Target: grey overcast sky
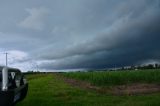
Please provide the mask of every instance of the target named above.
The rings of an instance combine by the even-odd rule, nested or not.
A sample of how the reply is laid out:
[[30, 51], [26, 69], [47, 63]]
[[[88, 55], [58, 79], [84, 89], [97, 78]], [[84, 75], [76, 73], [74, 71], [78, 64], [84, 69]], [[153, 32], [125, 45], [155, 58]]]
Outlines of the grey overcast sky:
[[53, 71], [58, 70], [62, 71], [63, 70], [92, 69], [100, 69], [114, 67], [115, 65], [118, 67], [123, 66], [143, 64], [157, 62], [159, 63], [160, 57], [160, 0], [0, 0], [0, 60], [1, 58], [0, 64], [5, 66], [5, 57], [4, 52], [9, 52], [8, 58], [9, 66], [19, 68], [23, 70], [29, 70], [34, 69], [38, 66], [39, 69]]

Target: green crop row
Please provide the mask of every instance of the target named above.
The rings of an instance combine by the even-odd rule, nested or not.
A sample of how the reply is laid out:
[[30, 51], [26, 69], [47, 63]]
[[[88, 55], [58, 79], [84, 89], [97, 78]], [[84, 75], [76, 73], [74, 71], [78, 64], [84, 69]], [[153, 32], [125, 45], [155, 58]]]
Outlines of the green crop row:
[[76, 79], [81, 80], [87, 81], [93, 84], [94, 85], [103, 86], [112, 85], [110, 86], [115, 85], [129, 84], [136, 83], [160, 83], [160, 70], [139, 70], [135, 71], [111, 71], [95, 72], [75, 72], [63, 73], [64, 76], [67, 77]]

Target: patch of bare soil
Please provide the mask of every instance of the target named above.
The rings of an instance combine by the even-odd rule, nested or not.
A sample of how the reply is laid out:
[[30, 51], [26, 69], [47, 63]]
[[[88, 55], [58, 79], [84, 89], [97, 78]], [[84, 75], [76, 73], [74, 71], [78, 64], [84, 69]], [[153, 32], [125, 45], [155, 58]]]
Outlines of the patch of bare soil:
[[135, 83], [137, 84], [126, 85], [116, 86], [112, 88], [112, 93], [115, 94], [121, 95], [125, 94], [130, 95], [145, 94], [151, 93], [160, 92], [160, 85], [156, 84], [149, 84]]
[[146, 94], [160, 92], [160, 85], [158, 84], [146, 84], [138, 83], [127, 85], [114, 86], [110, 87], [112, 86], [108, 87], [100, 87], [92, 85], [92, 84], [85, 81], [82, 81], [69, 78], [64, 77], [60, 75], [57, 75], [57, 78], [63, 79], [66, 83], [72, 86], [88, 90], [92, 90], [97, 92], [101, 94], [107, 94], [122, 95], [133, 95]]

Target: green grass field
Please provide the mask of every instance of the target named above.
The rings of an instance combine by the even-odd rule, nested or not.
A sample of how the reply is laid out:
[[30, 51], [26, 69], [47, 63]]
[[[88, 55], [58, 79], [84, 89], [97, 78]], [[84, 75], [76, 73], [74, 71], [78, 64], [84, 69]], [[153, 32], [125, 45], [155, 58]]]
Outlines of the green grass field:
[[93, 85], [104, 86], [108, 86], [128, 84], [137, 83], [137, 82], [140, 83], [155, 83], [160, 84], [160, 70], [141, 70], [135, 71], [131, 70], [133, 71], [114, 71], [98, 72], [75, 72], [63, 73], [64, 76], [67, 77], [76, 79], [81, 80], [87, 81], [93, 84]]
[[[160, 104], [160, 93], [149, 94], [143, 95], [131, 96], [127, 95], [121, 96], [107, 95], [99, 94], [93, 91], [80, 89], [80, 88], [73, 87], [67, 84], [61, 79], [57, 78], [55, 74], [40, 74], [36, 75], [28, 75], [27, 77], [29, 80], [29, 89], [28, 94], [24, 101], [21, 102], [16, 105], [17, 106], [159, 106]], [[113, 74], [114, 77], [117, 74]], [[112, 76], [111, 73], [108, 75]], [[147, 75], [149, 74], [145, 74], [144, 76]], [[92, 73], [93, 75], [95, 74], [93, 73]], [[100, 73], [100, 74], [104, 75], [101, 73]], [[98, 79], [100, 77], [99, 75]]]

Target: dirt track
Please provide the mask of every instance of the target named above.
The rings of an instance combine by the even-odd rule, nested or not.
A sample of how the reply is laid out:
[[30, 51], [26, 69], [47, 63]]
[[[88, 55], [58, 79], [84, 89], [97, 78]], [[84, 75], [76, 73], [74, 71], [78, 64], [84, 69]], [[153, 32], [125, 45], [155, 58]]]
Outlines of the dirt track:
[[95, 86], [87, 82], [73, 79], [64, 77], [60, 75], [57, 75], [57, 77], [62, 79], [68, 84], [72, 86], [77, 87], [88, 90], [92, 90], [97, 92], [101, 94], [107, 94], [122, 95], [133, 95], [146, 94], [160, 92], [160, 85], [156, 84], [149, 84], [137, 83], [129, 85], [111, 86], [113, 87], [109, 86], [111, 87], [101, 87]]

